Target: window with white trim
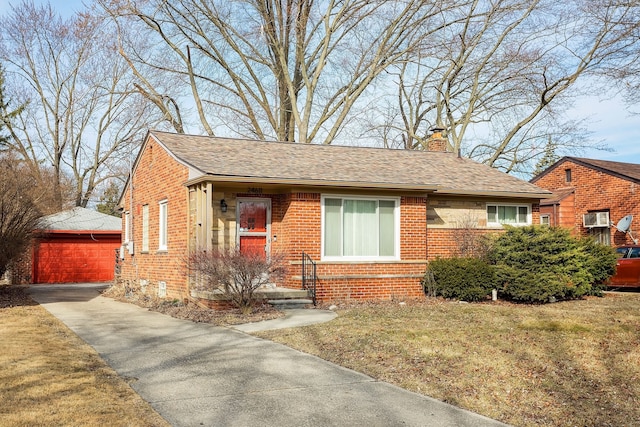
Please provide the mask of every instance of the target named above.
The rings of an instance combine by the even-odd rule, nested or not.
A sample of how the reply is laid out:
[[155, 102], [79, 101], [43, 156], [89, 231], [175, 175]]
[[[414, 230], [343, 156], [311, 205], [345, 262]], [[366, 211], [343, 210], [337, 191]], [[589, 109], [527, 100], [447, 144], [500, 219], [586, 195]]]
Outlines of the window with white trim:
[[511, 205], [507, 204], [503, 205], [491, 204], [487, 204], [487, 222], [489, 226], [508, 225], [512, 225], [516, 226], [523, 225], [530, 225], [531, 223], [530, 205]]
[[130, 214], [128, 211], [124, 213], [124, 237], [123, 242], [125, 245], [129, 243], [130, 239], [130, 226], [131, 228], [130, 221]]
[[148, 252], [149, 250], [149, 205], [143, 205], [142, 208], [142, 252]]
[[399, 259], [399, 240], [399, 198], [378, 198], [327, 196], [322, 196], [322, 259], [327, 260], [370, 260]]
[[541, 214], [540, 217], [540, 224], [543, 225], [550, 226], [550, 215], [548, 214]]
[[168, 250], [168, 204], [167, 200], [164, 200], [159, 203], [159, 241], [158, 250]]

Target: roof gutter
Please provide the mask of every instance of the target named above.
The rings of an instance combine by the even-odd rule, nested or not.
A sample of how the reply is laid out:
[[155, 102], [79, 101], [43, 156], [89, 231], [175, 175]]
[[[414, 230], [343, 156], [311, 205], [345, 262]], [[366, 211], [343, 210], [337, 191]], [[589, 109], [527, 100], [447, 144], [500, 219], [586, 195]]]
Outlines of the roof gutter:
[[450, 189], [442, 188], [437, 185], [395, 184], [368, 182], [320, 180], [306, 179], [286, 179], [280, 178], [215, 175], [207, 174], [183, 183], [186, 187], [204, 182], [208, 182], [212, 181], [226, 183], [249, 183], [304, 186], [333, 187], [346, 188], [374, 189], [395, 190], [416, 191], [431, 192], [439, 194], [456, 195], [488, 196], [493, 197], [518, 198], [539, 199], [548, 198], [552, 193], [544, 190], [537, 192], [528, 193], [518, 192], [463, 190]]
[[436, 193], [440, 194], [455, 195], [463, 195], [486, 196], [497, 197], [520, 198], [541, 199], [548, 198], [552, 193], [547, 191], [526, 193], [522, 192], [489, 191], [445, 189], [436, 189]]
[[279, 178], [257, 177], [233, 176], [203, 175], [203, 176], [190, 180], [184, 183], [185, 187], [209, 181], [228, 183], [251, 183], [285, 185], [331, 187], [355, 188], [374, 189], [387, 189], [391, 190], [396, 189], [401, 190], [434, 192], [438, 190], [438, 186], [434, 185], [394, 184], [369, 182], [345, 181], [320, 180], [306, 179], [289, 179]]

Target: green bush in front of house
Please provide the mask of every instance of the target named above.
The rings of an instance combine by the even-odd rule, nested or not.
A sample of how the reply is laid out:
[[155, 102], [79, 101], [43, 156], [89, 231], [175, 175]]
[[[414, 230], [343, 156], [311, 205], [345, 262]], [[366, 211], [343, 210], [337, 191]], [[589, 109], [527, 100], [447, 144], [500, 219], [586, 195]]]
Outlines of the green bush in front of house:
[[494, 286], [494, 273], [493, 266], [478, 258], [450, 258], [446, 259], [437, 259], [430, 262], [423, 281], [423, 288], [428, 296], [438, 296], [466, 301], [478, 301], [483, 300], [489, 295]]
[[557, 300], [575, 299], [587, 295], [599, 295], [602, 290], [602, 284], [614, 273], [616, 261], [614, 250], [610, 247], [599, 244], [589, 238], [574, 238], [567, 229], [541, 226], [528, 226], [526, 227], [507, 227], [505, 232], [495, 237], [488, 252], [488, 260], [494, 266], [497, 288], [501, 297], [515, 301], [533, 303], [540, 303]]

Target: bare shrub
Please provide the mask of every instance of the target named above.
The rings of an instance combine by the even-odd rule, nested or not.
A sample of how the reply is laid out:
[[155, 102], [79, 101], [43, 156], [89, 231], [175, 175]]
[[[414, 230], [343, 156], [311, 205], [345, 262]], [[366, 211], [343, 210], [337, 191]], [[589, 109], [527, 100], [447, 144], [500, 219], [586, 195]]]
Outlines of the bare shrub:
[[0, 161], [0, 173], [3, 177], [0, 181], [0, 243], [0, 278], [12, 262], [22, 255], [30, 243], [33, 236], [33, 232], [38, 226], [41, 216], [40, 212], [34, 204], [28, 193], [32, 186], [27, 176], [23, 172], [24, 167], [14, 158], [10, 156], [1, 156]]
[[467, 258], [485, 258], [488, 248], [488, 243], [486, 234], [483, 230], [479, 229], [479, 219], [477, 214], [469, 210], [467, 213], [460, 216], [455, 222], [455, 227], [454, 236], [457, 248], [456, 253], [456, 257]]
[[234, 306], [241, 310], [244, 315], [252, 312], [256, 302], [255, 292], [260, 288], [276, 280], [283, 278], [286, 272], [284, 264], [284, 256], [280, 254], [274, 254], [265, 258], [263, 254], [254, 252], [242, 253], [239, 249], [235, 248], [225, 251], [209, 251], [199, 250], [192, 253], [187, 260], [191, 272], [198, 276], [194, 288], [198, 290], [211, 291], [221, 290], [227, 295]]

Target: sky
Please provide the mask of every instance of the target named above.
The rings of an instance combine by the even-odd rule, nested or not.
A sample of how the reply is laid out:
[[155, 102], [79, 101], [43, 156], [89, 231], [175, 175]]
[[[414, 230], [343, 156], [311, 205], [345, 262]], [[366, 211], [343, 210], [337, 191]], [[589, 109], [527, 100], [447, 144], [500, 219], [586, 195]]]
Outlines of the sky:
[[[583, 157], [631, 163], [640, 163], [640, 114], [632, 115], [628, 112], [623, 100], [618, 97], [601, 101], [596, 96], [582, 98], [568, 113], [576, 118], [588, 118], [588, 129], [595, 133], [590, 137], [596, 141], [602, 141], [611, 148], [612, 152], [593, 150], [579, 156]], [[634, 108], [640, 112], [640, 104]]]
[[[640, 163], [640, 114], [634, 116], [629, 114], [623, 101], [618, 97], [602, 100], [603, 96], [582, 97], [567, 114], [573, 118], [580, 119], [584, 118], [588, 119], [588, 130], [594, 133], [589, 137], [595, 141], [601, 141], [610, 148], [611, 152], [596, 150], [591, 150], [575, 155], [580, 157], [634, 163]], [[83, 9], [84, 0], [51, 0], [51, 5], [60, 12], [69, 15], [76, 11]], [[10, 9], [9, 4], [18, 4], [18, 0], [0, 0], [0, 15], [5, 13]], [[48, 0], [33, 0], [35, 4], [46, 4]], [[640, 103], [636, 110], [640, 112]], [[92, 0], [86, 0], [88, 4]]]

